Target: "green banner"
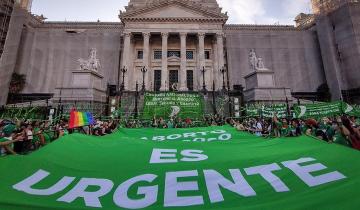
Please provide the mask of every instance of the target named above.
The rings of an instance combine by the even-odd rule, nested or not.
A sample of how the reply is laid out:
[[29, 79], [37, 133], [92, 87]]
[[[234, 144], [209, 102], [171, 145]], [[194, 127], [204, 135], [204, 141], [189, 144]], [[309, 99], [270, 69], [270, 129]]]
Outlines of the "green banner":
[[266, 140], [246, 133], [238, 132], [233, 128], [225, 126], [189, 129], [122, 129], [117, 133], [103, 137], [94, 137], [77, 134], [65, 136], [40, 150], [27, 156], [13, 156], [0, 159], [0, 209], [7, 210], [53, 210], [107, 209], [105, 210], [133, 209], [160, 210], [164, 209], [199, 210], [227, 210], [282, 209], [286, 210], [323, 209], [336, 209], [349, 210], [358, 209], [360, 201], [357, 197], [360, 187], [360, 152], [345, 147], [327, 143], [304, 136], [299, 138]]
[[246, 110], [246, 116], [249, 117], [259, 117], [260, 115], [260, 109], [258, 107], [252, 105], [246, 106], [245, 112]]
[[259, 117], [261, 116], [267, 118], [272, 118], [274, 117], [274, 113], [277, 113], [277, 117], [282, 118], [288, 117], [287, 116], [287, 108], [286, 104], [275, 104], [271, 105], [250, 105], [246, 107], [246, 116], [249, 117]]
[[351, 105], [344, 103], [343, 108], [344, 113], [351, 116], [360, 117], [360, 107], [357, 105]]
[[162, 117], [167, 119], [176, 116], [183, 118], [199, 119], [203, 117], [203, 98], [200, 94], [180, 93], [169, 92], [167, 93], [158, 93], [160, 94], [152, 93], [145, 93], [143, 114], [142, 117], [144, 119], [152, 119], [155, 115], [158, 119], [158, 117]]
[[285, 104], [273, 104], [275, 105], [263, 106], [262, 109], [262, 116], [266, 118], [273, 118], [275, 113], [277, 113], [277, 117], [282, 118], [286, 118], [287, 116], [287, 105]]
[[359, 110], [355, 107], [348, 104], [344, 102], [338, 101], [339, 102], [325, 103], [308, 104], [304, 105], [296, 105], [294, 108], [295, 117], [298, 118], [311, 118], [324, 117], [340, 115], [344, 114], [356, 116], [360, 116], [360, 114]]

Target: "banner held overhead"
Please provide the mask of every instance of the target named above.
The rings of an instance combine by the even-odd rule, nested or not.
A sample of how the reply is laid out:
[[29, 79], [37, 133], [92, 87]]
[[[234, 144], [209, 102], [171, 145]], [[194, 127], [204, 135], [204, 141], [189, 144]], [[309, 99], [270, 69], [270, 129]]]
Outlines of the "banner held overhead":
[[151, 210], [170, 209], [187, 209], [191, 210], [208, 209], [220, 210], [265, 209], [357, 209], [360, 204], [359, 200], [354, 198], [360, 187], [360, 152], [340, 146], [321, 142], [309, 137], [285, 138], [265, 140], [246, 133], [238, 132], [229, 126], [219, 127], [184, 129], [121, 129], [117, 133], [102, 137], [97, 137], [75, 134], [66, 136], [44, 148], [27, 156], [13, 156], [0, 159], [0, 209], [9, 210], [42, 209], [67, 209], [71, 210], [84, 209], [147, 209]]

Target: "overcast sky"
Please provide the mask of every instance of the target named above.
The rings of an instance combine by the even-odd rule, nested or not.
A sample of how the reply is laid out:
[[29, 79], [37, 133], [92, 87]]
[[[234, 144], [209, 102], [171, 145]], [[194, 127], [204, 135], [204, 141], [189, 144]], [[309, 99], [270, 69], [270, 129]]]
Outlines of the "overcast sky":
[[[249, 24], [294, 24], [293, 21], [296, 15], [302, 12], [306, 13], [310, 13], [310, 0], [218, 0], [218, 1], [224, 12], [228, 11], [230, 18], [228, 23]], [[99, 19], [101, 21], [119, 21], [118, 16], [120, 10], [124, 10], [124, 6], [128, 4], [128, 0], [33, 0], [32, 11], [35, 14], [43, 14], [50, 21], [95, 21]]]

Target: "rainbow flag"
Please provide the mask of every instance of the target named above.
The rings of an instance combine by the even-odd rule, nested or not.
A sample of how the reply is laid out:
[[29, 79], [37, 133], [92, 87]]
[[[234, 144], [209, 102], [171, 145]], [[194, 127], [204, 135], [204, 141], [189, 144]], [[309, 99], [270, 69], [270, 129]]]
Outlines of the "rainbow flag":
[[70, 118], [69, 127], [70, 129], [74, 128], [79, 127], [90, 125], [96, 124], [92, 114], [89, 112], [77, 112], [76, 110], [72, 110], [70, 113]]

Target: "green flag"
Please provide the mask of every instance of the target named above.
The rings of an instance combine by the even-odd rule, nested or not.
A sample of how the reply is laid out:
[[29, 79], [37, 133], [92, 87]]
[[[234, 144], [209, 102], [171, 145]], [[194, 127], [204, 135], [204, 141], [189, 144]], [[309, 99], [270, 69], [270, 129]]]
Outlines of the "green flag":
[[95, 137], [78, 134], [66, 136], [28, 156], [13, 156], [0, 159], [0, 209], [5, 210], [52, 210], [103, 209], [109, 210], [126, 209], [145, 209], [154, 210], [169, 209], [196, 210], [203, 209], [225, 210], [282, 209], [286, 210], [300, 209], [336, 209], [349, 210], [358, 209], [360, 201], [356, 196], [360, 188], [360, 152], [333, 144], [328, 144], [305, 136], [297, 138], [287, 138], [267, 140], [246, 133], [238, 132], [229, 126], [219, 127], [184, 129], [122, 129], [117, 133], [103, 137]]

